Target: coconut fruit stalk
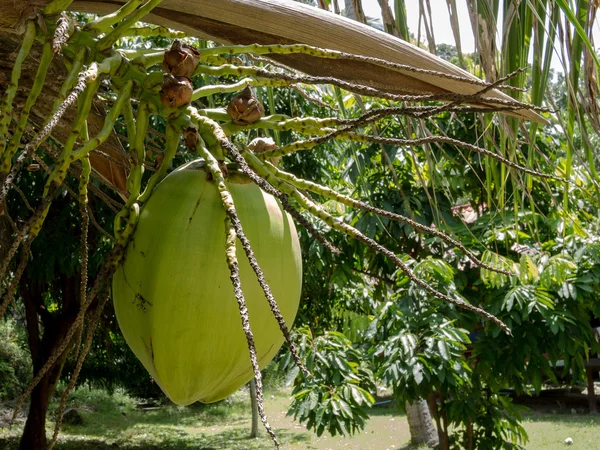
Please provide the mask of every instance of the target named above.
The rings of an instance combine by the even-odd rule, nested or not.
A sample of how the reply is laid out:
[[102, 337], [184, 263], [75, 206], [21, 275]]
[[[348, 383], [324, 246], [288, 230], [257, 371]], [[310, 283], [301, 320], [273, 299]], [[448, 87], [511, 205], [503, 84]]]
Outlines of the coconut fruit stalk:
[[[217, 190], [196, 161], [174, 171], [160, 183], [143, 209], [124, 261], [115, 274], [113, 281], [113, 295], [116, 315], [126, 341], [158, 384], [171, 400], [178, 404], [186, 405], [197, 401], [212, 402], [223, 399], [253, 378], [246, 338], [241, 326], [238, 308], [229, 277], [225, 254], [225, 213]], [[246, 233], [287, 324], [293, 323], [299, 302], [301, 289], [301, 253], [296, 231], [292, 221], [275, 198], [265, 193], [241, 175], [231, 174], [227, 183]], [[244, 258], [239, 259], [241, 281], [248, 308], [260, 367], [264, 368], [277, 352], [284, 340], [252, 269]], [[238, 242], [238, 254], [244, 254]]]

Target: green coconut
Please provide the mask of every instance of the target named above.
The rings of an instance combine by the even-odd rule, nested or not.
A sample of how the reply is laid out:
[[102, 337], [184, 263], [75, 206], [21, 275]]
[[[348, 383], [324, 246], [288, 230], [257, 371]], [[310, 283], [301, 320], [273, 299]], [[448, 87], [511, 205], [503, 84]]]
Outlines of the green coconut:
[[[212, 402], [223, 399], [252, 379], [254, 375], [225, 256], [225, 213], [216, 188], [198, 162], [192, 162], [174, 171], [159, 184], [141, 212], [140, 219], [125, 256], [113, 279], [113, 296], [116, 315], [125, 340], [166, 395], [177, 404], [187, 405], [197, 401]], [[295, 225], [276, 199], [238, 176], [229, 178], [227, 184], [235, 203], [243, 227], [287, 324], [292, 325], [299, 303], [301, 288], [301, 253]], [[248, 309], [260, 367], [266, 367], [285, 340], [238, 241], [237, 247], [241, 281]]]

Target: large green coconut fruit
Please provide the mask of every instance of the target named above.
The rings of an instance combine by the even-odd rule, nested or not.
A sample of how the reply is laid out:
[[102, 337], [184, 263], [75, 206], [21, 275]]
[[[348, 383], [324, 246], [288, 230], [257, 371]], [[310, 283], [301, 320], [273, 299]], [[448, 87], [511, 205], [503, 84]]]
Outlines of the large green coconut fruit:
[[[159, 184], [141, 212], [140, 219], [125, 256], [113, 279], [113, 300], [118, 321], [127, 343], [168, 397], [177, 404], [187, 405], [197, 401], [212, 402], [225, 398], [253, 378], [248, 348], [231, 282], [225, 255], [225, 213], [215, 185], [209, 179], [197, 160], [174, 171]], [[298, 307], [301, 289], [301, 253], [294, 224], [277, 200], [239, 175], [230, 177], [227, 183], [245, 231], [287, 324], [292, 325]], [[264, 367], [275, 356], [284, 339], [239, 242], [237, 246], [241, 281], [248, 309], [260, 367]]]

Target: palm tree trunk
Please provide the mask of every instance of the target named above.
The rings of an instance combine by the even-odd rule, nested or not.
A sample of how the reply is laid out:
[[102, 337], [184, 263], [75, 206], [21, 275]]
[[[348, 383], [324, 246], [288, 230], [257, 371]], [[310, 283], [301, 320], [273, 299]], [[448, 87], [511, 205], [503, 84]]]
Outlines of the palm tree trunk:
[[417, 399], [411, 403], [407, 402], [405, 404], [411, 437], [411, 443], [416, 444], [426, 444], [430, 447], [436, 447], [439, 443], [437, 432], [434, 426], [429, 408], [426, 400], [422, 399]]

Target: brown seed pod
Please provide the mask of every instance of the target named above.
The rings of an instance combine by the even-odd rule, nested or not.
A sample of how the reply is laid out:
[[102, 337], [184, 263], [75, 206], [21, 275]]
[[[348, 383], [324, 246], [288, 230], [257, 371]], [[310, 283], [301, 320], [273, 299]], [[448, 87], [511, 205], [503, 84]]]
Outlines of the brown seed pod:
[[191, 80], [185, 77], [176, 77], [170, 74], [165, 74], [164, 81], [160, 94], [161, 101], [165, 107], [176, 108], [187, 104], [191, 102], [193, 90]]
[[[260, 137], [252, 140], [248, 145], [248, 149], [255, 153], [265, 153], [263, 152], [274, 150], [279, 148], [272, 138], [268, 137]], [[276, 166], [278, 166], [281, 159], [281, 157], [273, 157], [269, 158], [270, 162]]]
[[187, 127], [182, 130], [185, 144], [190, 152], [196, 152], [196, 149], [198, 142], [199, 137], [197, 129], [191, 127]]
[[240, 93], [232, 98], [227, 108], [227, 112], [233, 123], [240, 125], [247, 125], [257, 122], [264, 114], [264, 108], [260, 101], [254, 96], [251, 88], [248, 86]]
[[268, 137], [259, 137], [252, 140], [248, 145], [248, 149], [255, 153], [264, 153], [264, 152], [277, 149], [278, 147], [272, 138]]
[[199, 62], [200, 52], [193, 47], [183, 43], [177, 39], [173, 42], [171, 49], [164, 52], [163, 67], [165, 71], [177, 77], [191, 77]]

